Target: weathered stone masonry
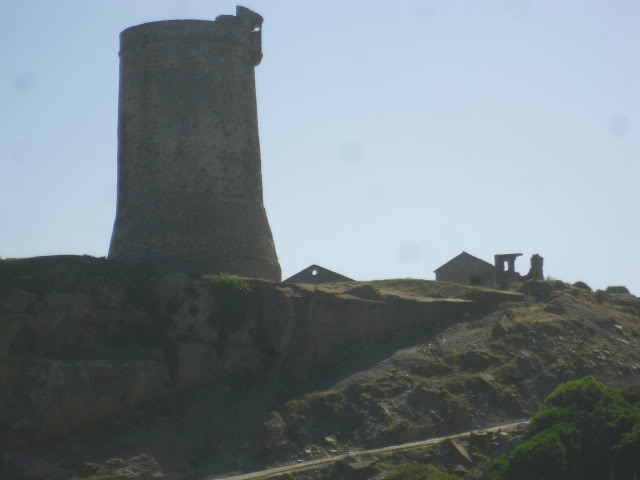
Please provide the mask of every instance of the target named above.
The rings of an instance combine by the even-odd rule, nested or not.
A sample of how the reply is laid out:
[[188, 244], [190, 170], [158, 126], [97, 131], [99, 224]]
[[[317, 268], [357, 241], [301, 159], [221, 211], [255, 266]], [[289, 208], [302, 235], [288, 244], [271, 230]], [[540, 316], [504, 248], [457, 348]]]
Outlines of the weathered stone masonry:
[[175, 270], [222, 272], [280, 281], [281, 273], [263, 202], [254, 69], [262, 60], [261, 41], [262, 16], [239, 6], [236, 15], [223, 15], [212, 21], [186, 20], [153, 22], [129, 28], [121, 32], [118, 146], [118, 184], [117, 207], [109, 257], [118, 261], [151, 263]]

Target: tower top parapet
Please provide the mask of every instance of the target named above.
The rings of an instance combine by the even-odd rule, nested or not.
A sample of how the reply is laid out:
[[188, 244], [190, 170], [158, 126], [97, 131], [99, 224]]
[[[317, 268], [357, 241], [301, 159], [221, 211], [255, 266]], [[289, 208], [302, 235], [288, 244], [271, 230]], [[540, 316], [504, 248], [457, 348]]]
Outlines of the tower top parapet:
[[120, 35], [120, 55], [127, 54], [135, 54], [145, 49], [162, 44], [182, 41], [205, 42], [214, 41], [239, 46], [247, 49], [253, 61], [254, 66], [258, 65], [262, 58], [262, 29], [263, 17], [255, 12], [245, 7], [237, 6], [235, 15], [220, 15], [214, 20], [166, 20], [146, 23], [130, 27], [122, 31]]

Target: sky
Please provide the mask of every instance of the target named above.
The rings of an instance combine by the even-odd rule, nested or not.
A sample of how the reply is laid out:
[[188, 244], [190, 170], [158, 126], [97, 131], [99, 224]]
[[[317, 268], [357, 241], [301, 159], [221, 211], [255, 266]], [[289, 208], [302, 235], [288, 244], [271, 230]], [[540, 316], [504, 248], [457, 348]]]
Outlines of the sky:
[[[359, 280], [408, 277], [434, 279], [433, 270], [463, 250], [491, 262], [495, 253], [525, 253], [515, 265], [522, 274], [528, 271], [530, 254], [539, 253], [545, 258], [545, 274], [568, 282], [585, 281], [594, 288], [623, 284], [640, 296], [640, 91], [639, 30], [640, 2], [633, 0], [304, 0], [248, 0], [243, 4], [263, 15], [263, 60], [256, 71], [264, 198], [284, 278], [314, 263]], [[235, 12], [235, 2], [219, 0], [1, 0], [0, 13], [0, 258], [72, 253], [106, 256], [115, 214], [119, 31], [149, 21], [186, 18], [207, 19]]]

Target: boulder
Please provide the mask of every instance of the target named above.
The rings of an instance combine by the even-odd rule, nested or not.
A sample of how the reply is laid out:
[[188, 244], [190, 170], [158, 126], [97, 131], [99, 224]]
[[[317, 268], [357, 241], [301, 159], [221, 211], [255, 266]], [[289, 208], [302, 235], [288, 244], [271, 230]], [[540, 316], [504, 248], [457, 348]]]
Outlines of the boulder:
[[448, 442], [451, 447], [452, 451], [470, 464], [474, 462], [473, 461], [467, 450], [464, 446], [459, 440], [452, 438]]
[[538, 301], [544, 301], [548, 299], [555, 290], [555, 286], [550, 282], [532, 279], [523, 283], [520, 287], [519, 291], [533, 298]]
[[576, 318], [579, 319], [585, 319], [593, 316], [594, 314], [593, 310], [577, 300], [573, 297], [565, 294], [562, 294], [549, 302], [544, 308], [544, 312], [556, 315]]
[[609, 286], [605, 289], [607, 293], [616, 294], [630, 294], [629, 290], [624, 286]]
[[503, 315], [496, 325], [492, 328], [492, 338], [497, 339], [506, 336], [514, 327], [514, 323], [505, 315]]
[[279, 413], [275, 412], [272, 416], [264, 425], [265, 429], [264, 431], [263, 444], [264, 449], [271, 451], [285, 447], [288, 443], [287, 430], [287, 426]]
[[591, 287], [589, 285], [582, 281], [578, 281], [573, 284], [573, 287], [588, 291], [592, 291]]

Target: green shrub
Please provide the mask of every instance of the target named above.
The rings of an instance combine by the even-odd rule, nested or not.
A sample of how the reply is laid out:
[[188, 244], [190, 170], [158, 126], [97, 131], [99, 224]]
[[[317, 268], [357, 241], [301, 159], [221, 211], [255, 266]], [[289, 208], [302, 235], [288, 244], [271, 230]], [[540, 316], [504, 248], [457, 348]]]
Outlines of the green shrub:
[[624, 434], [620, 440], [612, 447], [613, 466], [612, 470], [616, 478], [633, 478], [640, 470], [640, 423], [637, 423], [631, 431]]
[[565, 479], [596, 480], [609, 477], [612, 472], [618, 480], [633, 479], [640, 471], [640, 393], [609, 388], [591, 377], [562, 384], [547, 398], [529, 426], [530, 439], [516, 448], [512, 455], [495, 460], [489, 470], [489, 479], [494, 480], [535, 480], [543, 478], [547, 480]]
[[583, 290], [592, 291], [592, 289], [589, 285], [582, 281], [578, 281], [573, 284], [573, 287], [578, 288]]
[[225, 273], [219, 273], [217, 274], [212, 274], [203, 276], [203, 279], [209, 282], [217, 289], [225, 293], [234, 295], [235, 296], [245, 296], [252, 293], [252, 288], [248, 281], [239, 277]]
[[487, 480], [501, 480], [505, 478], [509, 464], [509, 459], [505, 456], [501, 456], [494, 460], [490, 465], [487, 475]]
[[517, 447], [510, 459], [508, 467], [509, 478], [517, 478], [522, 480], [555, 479], [560, 480], [565, 478], [572, 450], [566, 446], [575, 447], [578, 440], [576, 431], [571, 425], [561, 424], [555, 426], [536, 435], [529, 441]]
[[618, 294], [630, 294], [629, 290], [624, 286], [609, 286], [605, 289], [607, 293]]

